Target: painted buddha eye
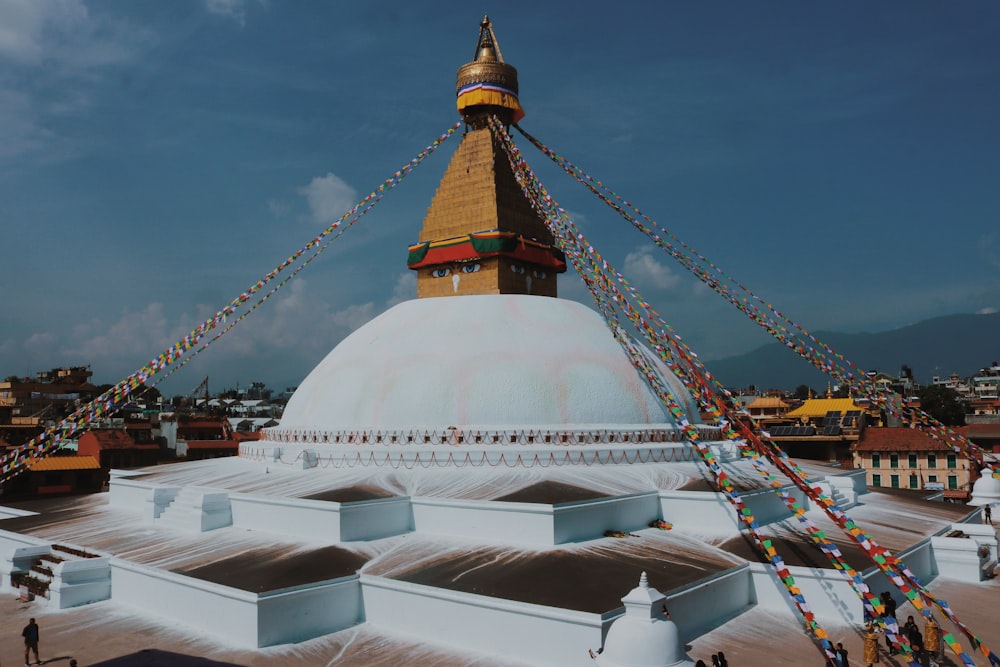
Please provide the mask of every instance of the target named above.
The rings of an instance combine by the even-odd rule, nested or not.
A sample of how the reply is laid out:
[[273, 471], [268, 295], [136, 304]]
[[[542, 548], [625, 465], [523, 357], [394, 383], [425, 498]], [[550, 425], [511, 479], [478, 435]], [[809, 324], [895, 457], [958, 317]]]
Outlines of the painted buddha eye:
[[432, 270], [431, 275], [436, 278], [442, 278], [447, 276], [451, 274], [451, 268], [439, 268]]
[[471, 264], [466, 264], [462, 265], [462, 272], [469, 274], [474, 273], [480, 271], [481, 267], [481, 263], [473, 263]]
[[510, 269], [516, 274], [524, 274], [526, 270], [524, 266], [517, 264], [511, 264]]
[[546, 272], [538, 269], [534, 269], [532, 272], [533, 277], [537, 279], [543, 279], [547, 276]]

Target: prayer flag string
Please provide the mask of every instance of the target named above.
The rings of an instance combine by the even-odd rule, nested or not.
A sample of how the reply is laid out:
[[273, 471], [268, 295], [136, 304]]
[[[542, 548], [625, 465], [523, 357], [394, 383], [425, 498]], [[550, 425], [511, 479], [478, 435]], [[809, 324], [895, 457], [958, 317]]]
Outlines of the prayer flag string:
[[[65, 440], [86, 429], [95, 420], [114, 413], [134, 391], [146, 387], [149, 380], [191, 351], [207, 333], [223, 325], [227, 325], [212, 339], [204, 343], [194, 354], [201, 351], [228, 331], [288, 281], [380, 200], [388, 190], [395, 188], [399, 183], [463, 125], [458, 121], [440, 136], [318, 235], [241, 293], [213, 315], [139, 369], [90, 402], [28, 442], [0, 457], [0, 486], [26, 469], [33, 463], [56, 451]], [[232, 323], [226, 321], [281, 273], [313, 248], [317, 249], [313, 255]]]
[[982, 450], [962, 435], [942, 424], [922, 410], [903, 404], [898, 404], [861, 369], [755, 294], [719, 267], [644, 214], [633, 204], [525, 131], [515, 123], [514, 127], [531, 143], [561, 168], [629, 222], [716, 292], [722, 296], [777, 339], [822, 371], [870, 400], [876, 405], [909, 426], [919, 429], [948, 446], [953, 451], [968, 457], [981, 467], [984, 463]]
[[[564, 211], [555, 204], [527, 166], [501, 124], [495, 121], [492, 128], [501, 138], [521, 187], [550, 227], [570, 259], [593, 256], [588, 273], [581, 271], [580, 262], [574, 262], [574, 267], [580, 272], [619, 341], [625, 340], [612, 303], [622, 309], [697, 400], [723, 424], [730, 424], [735, 410], [730, 394], [708, 372], [694, 354], [623, 277], [608, 264], [572, 225]], [[745, 440], [752, 442], [753, 448], [743, 447], [745, 452], [757, 456], [763, 453], [798, 486], [843, 529], [847, 532], [917, 608], [929, 617], [931, 613], [921, 605], [921, 595], [932, 602], [969, 637], [970, 641], [992, 660], [994, 656], [969, 629], [960, 622], [944, 601], [936, 598], [924, 589], [904, 564], [876, 544], [870, 536], [861, 532], [833, 501], [811, 487], [804, 475], [772, 441], [766, 446], [742, 420], [737, 420]], [[805, 510], [775, 482], [772, 486], [796, 517], [806, 526], [807, 532], [837, 569], [844, 574], [869, 613], [876, 618], [881, 617], [881, 605], [856, 572], [845, 563], [839, 550], [805, 515]], [[629, 356], [672, 412], [680, 408], [655, 374], [643, 366], [642, 356], [626, 346]], [[647, 317], [658, 323], [669, 335], [658, 335], [607, 277], [606, 272], [612, 273], [647, 313]], [[895, 620], [890, 620], [886, 635], [912, 660], [911, 648], [899, 636]], [[970, 657], [956, 644], [951, 647], [966, 665], [975, 665]], [[610, 295], [597, 293], [598, 287], [610, 290]], [[727, 437], [740, 437], [731, 427]], [[725, 488], [714, 467], [710, 464], [710, 468]]]
[[[551, 198], [524, 161], [503, 125], [495, 117], [490, 124], [506, 151], [516, 178], [524, 193], [552, 231], [558, 244], [590, 290], [616, 338], [633, 360], [640, 353], [629, 343], [612, 304], [618, 302], [621, 297], [617, 290], [603, 291], [609, 286], [602, 272], [585, 270], [588, 263], [592, 269], [607, 264], [575, 228], [563, 209]], [[662, 384], [651, 367], [648, 373], [644, 373], [648, 380], [659, 385], [661, 398], [692, 446], [699, 454], [717, 481], [718, 487], [736, 510], [737, 517], [744, 524], [782, 583], [791, 601], [804, 620], [825, 658], [835, 659], [834, 648], [828, 634], [819, 623], [787, 567], [771, 543], [759, 534], [757, 521], [708, 447], [700, 441], [699, 434], [676, 400]]]

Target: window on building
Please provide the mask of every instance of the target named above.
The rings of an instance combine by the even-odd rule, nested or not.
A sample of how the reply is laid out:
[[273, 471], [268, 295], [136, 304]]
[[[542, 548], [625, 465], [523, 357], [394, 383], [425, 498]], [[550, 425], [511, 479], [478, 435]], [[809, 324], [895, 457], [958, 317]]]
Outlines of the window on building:
[[890, 461], [890, 468], [899, 468], [899, 455], [895, 453], [889, 455]]
[[898, 474], [892, 474], [890, 477], [890, 483], [892, 488], [900, 488], [900, 479]]
[[872, 486], [875, 487], [881, 487], [881, 475], [879, 474], [873, 474], [872, 477]]
[[927, 478], [927, 482], [930, 483], [937, 483], [938, 481], [938, 476], [935, 474], [929, 474]]
[[937, 464], [937, 455], [930, 452], [927, 456], [927, 464], [928, 468], [936, 468]]
[[919, 489], [919, 479], [917, 474], [912, 474], [912, 472], [909, 476], [909, 489]]
[[908, 468], [917, 468], [918, 464], [917, 455], [914, 453], [910, 453], [908, 456]]
[[957, 468], [957, 458], [956, 454], [952, 453], [947, 455], [946, 459], [947, 463], [947, 468], [952, 469]]
[[953, 490], [958, 489], [958, 479], [957, 475], [948, 475], [947, 480], [947, 488]]
[[871, 456], [871, 468], [881, 468], [881, 455], [877, 453], [873, 453]]

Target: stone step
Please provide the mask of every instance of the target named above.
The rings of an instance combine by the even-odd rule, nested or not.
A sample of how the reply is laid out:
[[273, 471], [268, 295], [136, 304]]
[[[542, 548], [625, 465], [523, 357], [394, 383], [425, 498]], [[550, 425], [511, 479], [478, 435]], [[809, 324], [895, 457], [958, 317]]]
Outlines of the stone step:
[[173, 500], [164, 508], [156, 519], [156, 523], [164, 527], [173, 528], [190, 531], [204, 532], [227, 526], [232, 525], [232, 513], [230, 500], [227, 492], [194, 487], [182, 487]]

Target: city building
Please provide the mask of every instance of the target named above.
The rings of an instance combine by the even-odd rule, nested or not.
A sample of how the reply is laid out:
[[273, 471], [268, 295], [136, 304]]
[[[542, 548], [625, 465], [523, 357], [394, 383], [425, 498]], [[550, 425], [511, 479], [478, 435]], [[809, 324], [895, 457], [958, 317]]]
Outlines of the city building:
[[125, 469], [156, 465], [160, 457], [160, 447], [155, 444], [137, 444], [123, 428], [98, 428], [87, 431], [77, 438], [77, 451], [79, 455], [92, 457], [99, 462], [101, 468], [107, 473], [112, 469]]
[[11, 445], [21, 445], [35, 437], [50, 423], [57, 421], [71, 412], [79, 404], [93, 399], [99, 393], [98, 388], [89, 382], [92, 373], [89, 367], [78, 366], [54, 369], [37, 373], [35, 379], [12, 376], [0, 383], [0, 436]]
[[905, 489], [946, 492], [946, 498], [963, 502], [969, 499], [973, 483], [977, 477], [975, 467], [965, 456], [954, 453], [949, 445], [918, 429], [907, 428], [869, 427], [853, 447], [855, 468], [864, 468], [866, 472], [866, 483], [873, 488]]
[[744, 406], [747, 413], [762, 427], [772, 424], [783, 424], [787, 422], [786, 417], [788, 412], [794, 408], [793, 404], [778, 396], [758, 396]]
[[101, 492], [106, 476], [98, 460], [93, 455], [67, 455], [61, 454], [34, 461], [28, 467], [27, 471], [11, 480], [3, 488], [3, 497], [5, 501], [17, 499], [49, 497]]

